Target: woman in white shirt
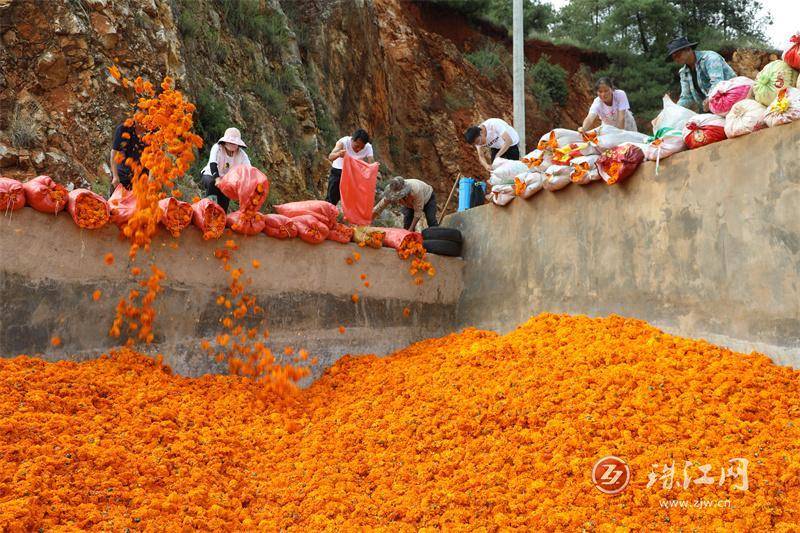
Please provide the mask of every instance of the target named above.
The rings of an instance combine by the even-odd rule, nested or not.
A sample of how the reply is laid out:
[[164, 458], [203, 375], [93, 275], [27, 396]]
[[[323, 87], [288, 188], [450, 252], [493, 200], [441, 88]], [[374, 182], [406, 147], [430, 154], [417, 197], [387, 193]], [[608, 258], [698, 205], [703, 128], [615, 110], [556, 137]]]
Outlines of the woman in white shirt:
[[219, 205], [227, 212], [229, 205], [229, 199], [222, 193], [218, 187], [219, 180], [232, 168], [238, 165], [244, 165], [251, 166], [249, 158], [245, 152], [246, 144], [242, 141], [240, 132], [237, 128], [231, 127], [226, 130], [224, 135], [211, 149], [208, 163], [201, 173], [201, 183], [206, 192], [206, 196], [215, 196]]
[[[487, 170], [491, 172], [491, 163], [498, 157], [514, 160], [519, 160], [520, 156], [519, 149], [519, 135], [514, 128], [503, 120], [498, 118], [489, 118], [479, 125], [469, 127], [464, 134], [465, 140], [471, 145], [475, 146], [480, 164]], [[490, 161], [486, 162], [483, 153], [483, 147], [490, 147]]]
[[365, 160], [369, 163], [373, 163], [374, 159], [374, 155], [373, 150], [368, 133], [363, 129], [358, 129], [350, 136], [346, 136], [339, 139], [328, 157], [332, 164], [331, 171], [328, 180], [328, 188], [326, 198], [328, 202], [334, 205], [338, 204], [341, 198], [340, 191], [340, 182], [345, 154], [355, 159], [361, 160]]
[[598, 119], [603, 124], [610, 125], [627, 131], [637, 131], [637, 127], [625, 92], [615, 88], [611, 78], [603, 77], [597, 80], [595, 87], [597, 94], [583, 123], [581, 131], [592, 129]]

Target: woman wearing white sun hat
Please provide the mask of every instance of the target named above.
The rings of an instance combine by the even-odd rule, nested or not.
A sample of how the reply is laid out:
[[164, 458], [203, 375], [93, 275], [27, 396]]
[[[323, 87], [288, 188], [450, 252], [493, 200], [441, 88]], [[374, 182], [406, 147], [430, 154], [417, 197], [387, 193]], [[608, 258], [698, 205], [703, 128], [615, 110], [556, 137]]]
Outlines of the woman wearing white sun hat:
[[229, 200], [220, 190], [217, 185], [221, 177], [225, 175], [233, 166], [242, 165], [251, 166], [249, 158], [245, 152], [246, 144], [242, 141], [240, 132], [237, 128], [231, 127], [226, 130], [224, 136], [216, 143], [212, 147], [210, 152], [209, 161], [202, 171], [201, 180], [202, 185], [206, 192], [206, 196], [215, 196], [219, 205], [227, 212], [229, 204]]

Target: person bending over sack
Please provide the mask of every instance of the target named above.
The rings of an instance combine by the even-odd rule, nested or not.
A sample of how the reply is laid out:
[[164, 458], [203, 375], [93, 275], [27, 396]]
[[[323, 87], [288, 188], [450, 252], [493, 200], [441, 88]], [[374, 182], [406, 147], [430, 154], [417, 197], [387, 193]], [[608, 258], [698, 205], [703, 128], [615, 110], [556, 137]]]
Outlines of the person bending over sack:
[[142, 125], [137, 122], [132, 126], [127, 126], [123, 123], [117, 126], [114, 133], [112, 148], [110, 155], [110, 165], [112, 176], [110, 194], [112, 194], [117, 186], [121, 184], [124, 188], [131, 190], [132, 186], [133, 170], [127, 164], [128, 160], [139, 162], [145, 146], [141, 137], [146, 133]]
[[[489, 118], [479, 125], [469, 127], [464, 134], [466, 142], [476, 147], [479, 162], [486, 170], [491, 171], [491, 163], [498, 157], [513, 160], [520, 160], [519, 145], [519, 136], [515, 129], [503, 120], [498, 118]], [[490, 161], [486, 162], [482, 149], [489, 146], [491, 155]]]
[[251, 166], [249, 158], [243, 149], [247, 145], [242, 141], [240, 131], [234, 127], [226, 129], [224, 136], [212, 146], [209, 157], [209, 161], [202, 171], [201, 182], [207, 196], [215, 196], [218, 204], [227, 212], [230, 200], [226, 197], [218, 187], [219, 180], [232, 168], [238, 165], [244, 165]]
[[438, 226], [436, 215], [437, 206], [433, 188], [428, 184], [418, 179], [405, 179], [400, 176], [394, 176], [386, 187], [382, 198], [373, 210], [373, 219], [379, 215], [389, 205], [401, 205], [404, 218], [403, 226], [406, 230], [415, 231], [419, 221], [424, 214], [429, 228]]
[[339, 139], [328, 157], [332, 167], [328, 180], [328, 188], [326, 197], [326, 201], [334, 205], [338, 204], [341, 198], [340, 191], [340, 184], [345, 154], [355, 159], [364, 160], [368, 163], [374, 163], [373, 150], [368, 133], [363, 129], [358, 129], [350, 136], [346, 136]]
[[597, 94], [579, 131], [588, 130], [594, 128], [598, 118], [602, 124], [613, 126], [627, 131], [637, 131], [637, 127], [625, 92], [615, 88], [612, 79], [608, 77], [601, 77], [596, 81], [595, 88]]
[[691, 42], [685, 37], [679, 37], [668, 43], [666, 60], [671, 60], [682, 66], [679, 72], [681, 87], [681, 95], [677, 104], [701, 113], [709, 113], [708, 96], [719, 82], [736, 77], [736, 73], [717, 52], [695, 50], [698, 42]]

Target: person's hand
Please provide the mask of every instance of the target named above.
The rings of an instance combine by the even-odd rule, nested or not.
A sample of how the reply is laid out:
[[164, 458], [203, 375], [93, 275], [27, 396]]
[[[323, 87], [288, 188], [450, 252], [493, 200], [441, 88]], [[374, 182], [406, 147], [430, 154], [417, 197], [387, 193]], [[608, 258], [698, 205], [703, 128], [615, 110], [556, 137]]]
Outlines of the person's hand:
[[120, 182], [118, 176], [113, 176], [111, 182], [112, 187], [114, 187], [118, 186]]
[[218, 177], [218, 178], [215, 179], [214, 183], [216, 187], [218, 187], [221, 180], [222, 179]]
[[483, 167], [488, 171], [491, 172], [492, 170], [492, 169], [491, 165], [485, 162], [482, 162]]
[[584, 133], [584, 129], [581, 125], [581, 127], [579, 127], [577, 131], [582, 134]]
[[703, 105], [702, 106], [704, 111], [709, 111], [709, 104], [708, 99], [707, 99], [703, 101]]
[[346, 155], [346, 151], [347, 150], [343, 149], [336, 153], [337, 157], [337, 158], [341, 158], [345, 156]]

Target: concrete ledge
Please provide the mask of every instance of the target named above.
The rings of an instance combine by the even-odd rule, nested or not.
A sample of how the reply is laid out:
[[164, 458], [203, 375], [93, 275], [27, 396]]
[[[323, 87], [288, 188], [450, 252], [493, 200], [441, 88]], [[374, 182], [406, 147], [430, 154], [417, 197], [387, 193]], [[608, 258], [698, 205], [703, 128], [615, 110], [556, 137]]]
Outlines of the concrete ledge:
[[538, 312], [563, 312], [602, 316], [614, 313], [643, 319], [676, 334], [707, 338], [736, 349], [764, 349], [778, 362], [800, 367], [800, 164], [800, 123], [794, 123], [674, 155], [662, 163], [657, 177], [654, 163], [646, 163], [627, 181], [611, 187], [599, 182], [584, 186], [573, 185], [554, 193], [542, 191], [528, 201], [516, 199], [506, 208], [489, 205], [452, 215], [445, 222], [465, 232], [465, 289], [458, 306], [456, 323], [505, 331]]
[[[135, 264], [144, 269], [151, 259], [168, 275], [157, 301], [156, 340], [151, 351], [162, 352], [176, 371], [187, 376], [219, 371], [219, 366], [197, 350], [200, 340], [214, 337], [221, 329], [222, 309], [214, 302], [225, 290], [230, 279], [212, 253], [231, 237], [241, 246], [234, 256], [252, 280], [249, 290], [266, 310], [271, 342], [277, 352], [287, 345], [307, 349], [320, 360], [316, 373], [345, 353], [386, 353], [420, 339], [449, 332], [462, 286], [462, 259], [430, 256], [438, 274], [417, 287], [408, 272], [409, 265], [388, 248], [376, 250], [331, 242], [313, 246], [298, 240], [281, 241], [261, 235], [253, 237], [235, 235], [216, 241], [203, 241], [196, 228], [189, 228], [177, 241], [165, 233], [157, 238], [150, 253], [141, 255]], [[49, 359], [95, 357], [116, 343], [107, 335], [117, 301], [135, 286], [129, 274], [128, 246], [114, 226], [94, 231], [78, 229], [66, 213], [51, 217], [27, 208], [0, 219], [0, 326], [0, 355], [46, 354]], [[362, 259], [350, 267], [344, 260], [358, 250]], [[103, 256], [110, 251], [116, 256], [113, 266], [104, 265]], [[54, 334], [62, 338], [63, 345], [54, 349], [49, 342]], [[96, 302], [90, 297], [94, 290], [102, 290], [102, 298]], [[262, 263], [258, 271], [250, 267], [253, 258]], [[372, 286], [366, 288], [359, 276], [364, 273]], [[349, 300], [355, 292], [361, 296], [358, 305]], [[403, 317], [404, 306], [412, 310], [410, 318]], [[344, 335], [337, 333], [340, 325], [348, 329]]]

